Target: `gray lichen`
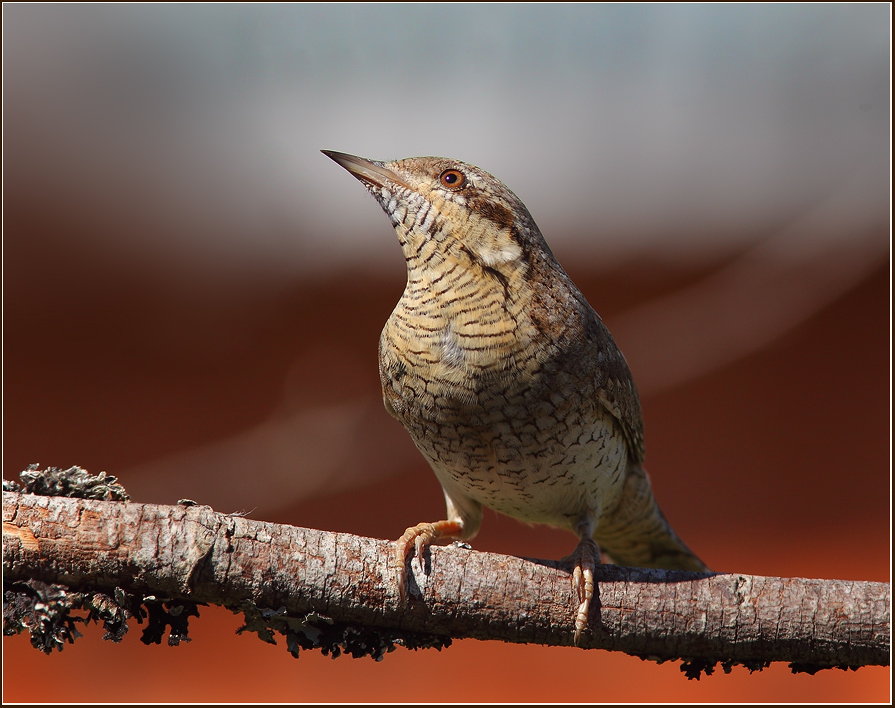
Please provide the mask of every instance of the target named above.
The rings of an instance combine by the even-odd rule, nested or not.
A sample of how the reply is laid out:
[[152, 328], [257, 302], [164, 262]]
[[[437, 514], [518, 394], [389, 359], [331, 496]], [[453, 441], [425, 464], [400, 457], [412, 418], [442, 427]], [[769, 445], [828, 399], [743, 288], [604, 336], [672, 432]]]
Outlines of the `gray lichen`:
[[3, 479], [3, 491], [18, 492], [47, 496], [56, 496], [111, 501], [130, 501], [129, 496], [122, 485], [117, 482], [117, 478], [104, 472], [94, 475], [75, 465], [65, 470], [52, 466], [41, 471], [39, 464], [30, 464], [19, 476], [21, 483]]
[[[101, 592], [75, 592], [63, 585], [46, 583], [32, 579], [27, 581], [10, 583], [4, 587], [3, 634], [9, 636], [28, 630], [33, 647], [49, 654], [55, 649], [61, 651], [66, 643], [71, 644], [82, 635], [76, 628], [77, 623], [85, 624], [102, 621], [105, 632], [104, 639], [119, 642], [128, 630], [127, 619], [135, 615], [140, 621], [145, 613], [139, 610], [139, 603], [118, 587], [113, 598]], [[87, 616], [75, 616], [72, 612], [85, 609]]]
[[[153, 597], [139, 598], [117, 587], [113, 595], [91, 590], [75, 591], [64, 585], [47, 583], [32, 579], [8, 584], [4, 587], [3, 634], [9, 637], [27, 630], [33, 646], [49, 655], [55, 649], [61, 651], [66, 643], [72, 644], [81, 634], [75, 625], [102, 621], [105, 632], [103, 639], [120, 642], [128, 630], [127, 620], [133, 617], [142, 625], [144, 617], [149, 619], [140, 639], [145, 644], [160, 643], [169, 626], [168, 644], [173, 647], [184, 641], [190, 641], [188, 634], [188, 619], [199, 614], [197, 604], [183, 601], [163, 601]], [[74, 614], [79, 611], [87, 611], [85, 616]]]

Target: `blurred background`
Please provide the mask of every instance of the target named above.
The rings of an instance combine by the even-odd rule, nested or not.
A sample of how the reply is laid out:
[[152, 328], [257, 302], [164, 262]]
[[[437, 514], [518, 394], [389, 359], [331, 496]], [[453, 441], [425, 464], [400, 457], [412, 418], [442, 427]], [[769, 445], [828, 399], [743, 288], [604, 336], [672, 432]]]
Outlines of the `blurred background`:
[[[477, 164], [500, 178], [524, 200], [559, 259], [615, 335], [640, 387], [645, 415], [647, 459], [658, 499], [678, 532], [715, 570], [769, 575], [881, 580], [890, 579], [890, 5], [811, 5], [3, 5], [3, 116], [4, 478], [14, 478], [30, 462], [118, 475], [136, 502], [173, 503], [184, 497], [254, 518], [385, 538], [444, 513], [438, 483], [402, 428], [382, 408], [376, 361], [378, 333], [404, 288], [404, 263], [390, 223], [361, 186], [318, 150], [332, 149], [377, 159], [441, 154]], [[889, 668], [792, 676], [784, 666], [687, 681], [677, 668], [610, 653], [463, 641], [440, 653], [397, 650], [382, 662], [290, 655], [235, 632], [238, 618], [210, 607], [182, 647], [143, 647], [134, 631], [118, 647], [102, 641], [99, 627], [61, 654], [42, 656], [23, 637], [3, 638], [5, 701], [887, 701]], [[476, 549], [558, 559], [573, 550], [574, 537], [488, 513]]]

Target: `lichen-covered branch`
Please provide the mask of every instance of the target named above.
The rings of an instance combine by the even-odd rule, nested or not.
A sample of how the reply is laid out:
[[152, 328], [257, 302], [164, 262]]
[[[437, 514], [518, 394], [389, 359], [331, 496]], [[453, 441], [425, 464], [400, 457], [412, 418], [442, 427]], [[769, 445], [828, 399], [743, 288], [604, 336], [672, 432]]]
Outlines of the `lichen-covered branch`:
[[[571, 646], [578, 601], [567, 569], [559, 562], [532, 560], [473, 551], [462, 547], [431, 548], [422, 569], [414, 558], [409, 576], [408, 606], [402, 607], [388, 563], [391, 551], [387, 541], [274, 524], [221, 514], [203, 506], [165, 506], [3, 492], [3, 570], [6, 586], [32, 581], [62, 585], [90, 597], [166, 601], [168, 609], [194, 603], [218, 604], [246, 612], [248, 628], [264, 637], [269, 628], [289, 629], [292, 644], [318, 643], [329, 627], [355, 627], [354, 636], [379, 632], [413, 646], [424, 646], [426, 637], [460, 637]], [[797, 670], [889, 664], [890, 586], [885, 583], [644, 570], [606, 565], [597, 569], [598, 593], [581, 647], [614, 650], [657, 660], [683, 659], [700, 668], [738, 663], [757, 668], [774, 661], [791, 662]]]

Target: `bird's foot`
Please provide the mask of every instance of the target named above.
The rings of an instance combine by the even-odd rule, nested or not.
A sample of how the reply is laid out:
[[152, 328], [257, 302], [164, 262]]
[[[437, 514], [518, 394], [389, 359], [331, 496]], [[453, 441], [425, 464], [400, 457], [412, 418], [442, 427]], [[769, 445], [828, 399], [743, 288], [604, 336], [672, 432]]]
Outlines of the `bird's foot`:
[[461, 522], [444, 520], [431, 523], [421, 523], [407, 529], [404, 533], [395, 543], [395, 551], [392, 563], [396, 576], [398, 591], [401, 605], [406, 605], [406, 586], [407, 572], [406, 568], [408, 559], [414, 551], [422, 566], [424, 551], [429, 545], [447, 543], [459, 537], [462, 531]]
[[573, 566], [573, 584], [577, 591], [580, 604], [577, 610], [575, 620], [574, 640], [575, 646], [579, 644], [580, 637], [588, 621], [589, 608], [594, 595], [594, 568], [602, 562], [599, 547], [591, 538], [585, 538], [580, 541], [573, 553], [562, 560]]

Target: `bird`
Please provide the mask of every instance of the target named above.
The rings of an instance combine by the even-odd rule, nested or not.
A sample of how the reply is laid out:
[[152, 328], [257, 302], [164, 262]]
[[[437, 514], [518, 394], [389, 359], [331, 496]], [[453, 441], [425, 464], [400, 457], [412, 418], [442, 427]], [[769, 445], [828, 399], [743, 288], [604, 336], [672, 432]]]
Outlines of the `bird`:
[[401, 601], [406, 604], [406, 565], [414, 552], [420, 559], [429, 545], [472, 540], [481, 526], [483, 506], [530, 524], [542, 524], [571, 531], [579, 540], [574, 552], [566, 558], [578, 598], [573, 642], [579, 645], [594, 594], [594, 569], [606, 559], [621, 565], [709, 572], [708, 567], [677, 537], [657, 504], [645, 468], [641, 403], [630, 369], [604, 323], [559, 263], [523, 202], [497, 178], [473, 165], [441, 156], [378, 161], [333, 151], [321, 151], [359, 180], [378, 202], [394, 226], [407, 266], [406, 288], [382, 330], [379, 345], [379, 370], [385, 409], [404, 426], [443, 487], [447, 518], [410, 526], [396, 542], [391, 560]]

